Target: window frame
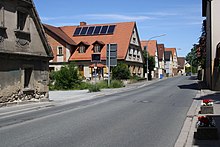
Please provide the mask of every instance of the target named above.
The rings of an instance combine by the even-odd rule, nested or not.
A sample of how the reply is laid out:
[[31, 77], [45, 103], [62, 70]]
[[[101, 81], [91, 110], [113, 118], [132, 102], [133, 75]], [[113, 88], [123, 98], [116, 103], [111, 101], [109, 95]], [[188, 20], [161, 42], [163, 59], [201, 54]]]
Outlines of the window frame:
[[57, 46], [57, 56], [63, 56], [63, 46]]
[[86, 46], [84, 45], [80, 45], [79, 48], [79, 53], [85, 53], [86, 51]]

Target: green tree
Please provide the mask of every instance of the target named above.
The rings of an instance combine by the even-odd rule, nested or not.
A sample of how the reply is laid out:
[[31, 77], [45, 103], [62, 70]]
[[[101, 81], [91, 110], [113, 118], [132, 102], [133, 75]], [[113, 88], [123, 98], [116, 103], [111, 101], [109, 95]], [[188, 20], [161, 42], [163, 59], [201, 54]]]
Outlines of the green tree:
[[117, 66], [115, 67], [113, 67], [112, 72], [112, 78], [115, 79], [120, 80], [125, 79], [129, 79], [130, 77], [130, 71], [127, 65], [124, 63], [119, 62]]
[[62, 89], [66, 90], [69, 89], [73, 89], [79, 86], [82, 81], [80, 78], [79, 73], [78, 75], [78, 70], [74, 64], [72, 63], [69, 64], [62, 67], [61, 68], [59, 71], [55, 72], [53, 76], [54, 78], [54, 83], [55, 81], [54, 85], [55, 89]]
[[151, 71], [153, 71], [155, 67], [155, 59], [152, 55], [151, 57], [148, 52], [144, 50], [143, 53], [144, 63], [144, 67], [143, 65], [144, 69], [144, 73], [148, 72], [147, 71], [147, 65], [146, 60], [147, 62], [147, 56], [148, 58], [148, 71], [149, 69], [148, 79], [152, 79], [151, 75]]

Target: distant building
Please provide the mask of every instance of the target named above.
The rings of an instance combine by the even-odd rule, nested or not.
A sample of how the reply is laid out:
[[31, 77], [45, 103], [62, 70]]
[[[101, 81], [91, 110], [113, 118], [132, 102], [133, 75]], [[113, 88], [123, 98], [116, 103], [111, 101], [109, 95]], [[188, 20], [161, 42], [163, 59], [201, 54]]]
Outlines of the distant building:
[[152, 78], [158, 78], [158, 71], [159, 67], [158, 54], [157, 44], [157, 40], [150, 40], [146, 41], [141, 41], [142, 50], [144, 50], [148, 52], [150, 54], [148, 55], [154, 57], [155, 63], [155, 67], [153, 71], [151, 71], [151, 74]]
[[165, 49], [164, 44], [158, 44], [157, 46], [158, 50], [158, 54], [159, 68], [158, 73], [160, 77], [162, 74], [162, 77], [165, 73], [165, 54], [164, 56]]
[[177, 57], [178, 63], [178, 73], [181, 74], [185, 74], [185, 57]]
[[165, 66], [166, 76], [169, 76], [167, 77], [172, 76], [174, 75], [173, 72], [173, 60], [172, 51], [165, 51], [164, 55], [165, 53]]
[[4, 103], [25, 100], [30, 100], [34, 98], [39, 100], [48, 98], [49, 68], [49, 60], [52, 59], [53, 55], [48, 44], [41, 24], [36, 10], [32, 0], [23, 0], [3, 1], [1, 0], [0, 3], [0, 63], [0, 103]]
[[172, 53], [172, 60], [173, 64], [172, 62], [173, 67], [172, 68], [173, 75], [177, 75], [178, 70], [178, 66], [177, 55], [176, 48], [165, 48], [165, 51], [171, 51]]
[[[117, 44], [117, 61], [126, 63], [132, 75], [143, 77], [143, 57], [137, 28], [135, 22], [112, 23], [110, 24], [95, 24], [89, 25], [85, 22], [81, 22], [79, 26], [71, 26], [55, 27], [47, 25], [44, 25], [47, 31], [49, 38], [49, 42], [53, 49], [54, 55], [55, 57], [58, 56], [57, 48], [62, 45], [61, 41], [65, 41], [64, 45], [64, 48], [68, 48], [69, 56], [62, 56], [66, 59], [61, 62], [67, 62], [67, 58], [69, 62], [74, 62], [78, 67], [82, 76], [83, 76], [87, 79], [92, 79], [94, 75], [94, 63], [91, 62], [91, 58], [92, 54], [100, 54], [101, 58], [101, 62], [97, 64], [97, 69], [98, 77], [101, 79], [105, 78], [108, 74], [108, 68], [106, 64], [106, 50], [108, 44]], [[56, 64], [60, 64], [58, 60], [54, 59], [50, 64], [51, 67]], [[54, 37], [58, 36], [58, 40]], [[67, 43], [69, 47], [65, 47]], [[61, 33], [58, 35], [58, 30]]]

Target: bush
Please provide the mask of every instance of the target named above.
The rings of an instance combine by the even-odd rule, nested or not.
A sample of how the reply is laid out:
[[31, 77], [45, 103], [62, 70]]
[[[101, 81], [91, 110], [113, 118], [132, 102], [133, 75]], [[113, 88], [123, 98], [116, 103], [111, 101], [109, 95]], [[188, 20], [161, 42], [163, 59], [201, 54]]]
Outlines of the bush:
[[89, 87], [89, 92], [99, 92], [100, 91], [100, 87], [96, 84], [94, 84]]
[[112, 78], [117, 80], [128, 79], [130, 78], [130, 71], [128, 67], [125, 63], [117, 63], [119, 64], [115, 67], [113, 67], [112, 72]]
[[120, 88], [125, 86], [122, 81], [118, 80], [112, 80], [110, 86], [110, 88]]
[[66, 65], [62, 67], [61, 68], [60, 70], [55, 72], [51, 74], [51, 78], [53, 78], [54, 84], [54, 88], [58, 90], [63, 90], [74, 89], [78, 87], [82, 81], [80, 78], [79, 73], [78, 75], [78, 70], [73, 63], [68, 64], [70, 65]]
[[77, 86], [79, 87], [75, 89], [83, 90], [86, 89], [90, 89], [88, 88], [92, 86], [93, 85], [87, 82], [81, 82], [79, 86]]

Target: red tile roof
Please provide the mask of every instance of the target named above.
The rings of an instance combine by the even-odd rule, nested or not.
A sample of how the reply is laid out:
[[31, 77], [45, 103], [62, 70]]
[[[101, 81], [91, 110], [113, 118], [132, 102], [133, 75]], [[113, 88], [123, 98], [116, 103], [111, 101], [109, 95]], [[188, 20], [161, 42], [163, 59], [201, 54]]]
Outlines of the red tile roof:
[[55, 27], [47, 24], [43, 24], [44, 28], [48, 30], [58, 36], [58, 37], [66, 42], [71, 45], [76, 45], [76, 43], [62, 31], [59, 27]]
[[157, 45], [158, 49], [158, 60], [161, 61], [163, 60], [164, 53], [165, 49], [164, 44], [159, 44]]
[[[165, 48], [165, 51], [171, 51], [172, 53], [172, 58], [174, 55], [175, 52], [176, 54], [176, 48]], [[177, 57], [177, 54], [176, 55]]]
[[185, 57], [179, 57], [177, 58], [178, 62], [179, 68], [183, 69], [185, 65]]
[[117, 43], [118, 51], [117, 50], [117, 55], [118, 59], [125, 59], [126, 57], [131, 38], [133, 31], [136, 26], [136, 23], [134, 22], [121, 22], [123, 23], [105, 24], [85, 25], [82, 27], [89, 26], [97, 26], [112, 25], [116, 25], [115, 28], [114, 33], [112, 34], [102, 35], [82, 36], [73, 36], [73, 34], [77, 26], [68, 26], [60, 27], [61, 30], [67, 34], [70, 38], [76, 42], [76, 44], [77, 44], [83, 41], [83, 42], [87, 42], [89, 45], [89, 46], [86, 51], [86, 53], [80, 53], [77, 51], [74, 52], [71, 57], [70, 60], [91, 60], [91, 54], [93, 54], [93, 47], [94, 47], [93, 43], [97, 41], [103, 43], [103, 47], [101, 50], [101, 60], [105, 60], [106, 58], [106, 50], [107, 44], [112, 43]]
[[141, 41], [142, 50], [144, 50], [144, 46], [147, 46], [147, 52], [148, 52], [150, 56], [155, 56], [155, 55], [157, 48], [157, 40], [150, 40], [148, 41]]

